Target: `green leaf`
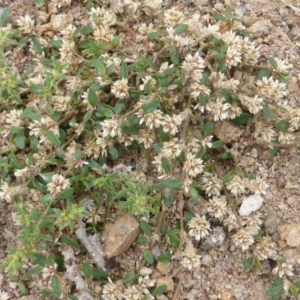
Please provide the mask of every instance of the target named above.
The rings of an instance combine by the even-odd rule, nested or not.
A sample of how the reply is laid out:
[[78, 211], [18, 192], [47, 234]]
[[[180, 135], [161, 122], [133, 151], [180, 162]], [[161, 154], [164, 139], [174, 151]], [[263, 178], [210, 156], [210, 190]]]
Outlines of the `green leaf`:
[[266, 118], [274, 120], [275, 118], [276, 120], [276, 117], [270, 108], [266, 105], [262, 105], [263, 107], [263, 112]]
[[269, 78], [271, 75], [271, 71], [269, 69], [265, 68], [264, 68], [260, 70], [256, 76], [256, 81], [258, 80], [262, 80], [263, 77]]
[[209, 122], [206, 122], [203, 129], [203, 133], [205, 137], [210, 135], [212, 133], [214, 125], [212, 121], [207, 121]]
[[144, 220], [141, 220], [140, 222], [140, 226], [144, 233], [148, 234], [146, 235], [150, 235], [152, 234], [152, 230], [148, 222]]
[[111, 146], [110, 148], [109, 146], [109, 151], [108, 151], [114, 159], [117, 159], [119, 157], [119, 153], [115, 146]]
[[170, 174], [171, 172], [171, 165], [168, 160], [167, 158], [163, 157], [161, 158], [162, 166], [166, 174]]
[[93, 106], [95, 106], [97, 102], [97, 96], [96, 91], [90, 88], [88, 91], [88, 99], [89, 103]]
[[54, 241], [53, 240], [51, 236], [49, 235], [44, 234], [40, 233], [39, 235], [38, 233], [38, 238], [45, 241], [50, 242]]
[[95, 57], [92, 61], [92, 66], [94, 66], [96, 70], [99, 75], [104, 77], [105, 75], [106, 77], [106, 68], [102, 61], [100, 59], [96, 58]]
[[17, 134], [14, 139], [14, 141], [18, 148], [23, 149], [25, 148], [25, 139], [24, 132]]
[[291, 284], [289, 288], [290, 291], [292, 295], [297, 296], [299, 291], [299, 289], [293, 284]]
[[87, 278], [91, 278], [93, 275], [94, 267], [90, 264], [85, 262], [82, 266], [82, 269], [85, 277]]
[[101, 54], [100, 48], [98, 44], [95, 41], [91, 41], [90, 39], [89, 44], [89, 48], [91, 52], [92, 53], [97, 57], [99, 57]]
[[41, 273], [43, 271], [44, 267], [43, 265], [38, 265], [40, 266], [37, 266], [32, 269], [27, 273], [31, 276]]
[[60, 145], [60, 140], [52, 131], [48, 131], [47, 130], [46, 135], [51, 144], [57, 147], [61, 146]]
[[168, 229], [167, 232], [168, 238], [169, 236], [171, 246], [174, 248], [178, 248], [180, 244], [180, 239], [178, 237], [172, 230]]
[[225, 174], [223, 178], [223, 180], [225, 184], [230, 182], [233, 178], [233, 175], [231, 174]]
[[143, 256], [147, 263], [152, 264], [154, 263], [154, 258], [152, 253], [149, 249], [145, 249], [143, 252]]
[[176, 26], [175, 29], [175, 33], [178, 34], [186, 30], [188, 26], [187, 24], [180, 24]]
[[73, 199], [74, 188], [70, 188], [66, 189], [61, 192], [60, 192], [58, 197], [61, 199]]
[[284, 132], [288, 132], [287, 131], [289, 127], [289, 122], [285, 120], [282, 120], [277, 123], [277, 127], [280, 131]]
[[227, 6], [225, 9], [225, 14], [228, 20], [229, 18], [230, 20], [233, 19], [234, 16], [233, 15], [229, 7]]
[[72, 238], [66, 235], [62, 235], [61, 240], [64, 243], [73, 247], [78, 247], [78, 245], [76, 241]]
[[253, 257], [250, 257], [246, 259], [242, 262], [243, 268], [243, 270], [246, 272], [250, 270], [253, 264]]
[[271, 288], [266, 291], [266, 295], [270, 296], [272, 300], [279, 300], [283, 292], [283, 279], [278, 277], [277, 277], [273, 283]]
[[41, 85], [33, 85], [29, 87], [29, 91], [33, 93], [40, 94], [44, 92], [44, 87]]
[[170, 141], [170, 134], [168, 132], [164, 132], [163, 129], [163, 127], [160, 127], [158, 130], [158, 135], [160, 139], [162, 142], [166, 142]]
[[96, 279], [104, 279], [108, 277], [109, 276], [108, 272], [107, 272], [101, 268], [94, 268], [93, 271], [93, 277]]
[[176, 189], [181, 187], [182, 183], [182, 181], [177, 179], [168, 179], [163, 181], [162, 180], [162, 185], [167, 188]]
[[123, 279], [123, 283], [126, 283], [124, 284], [128, 283], [133, 282], [131, 283], [137, 284], [138, 282], [138, 276], [139, 275], [135, 274], [126, 273]]
[[122, 60], [120, 71], [120, 78], [123, 79], [127, 79], [128, 77], [128, 69], [127, 64], [123, 61]]
[[164, 263], [169, 262], [171, 260], [172, 256], [170, 252], [168, 251], [166, 252], [165, 252], [158, 257], [158, 261]]
[[85, 123], [90, 119], [93, 113], [93, 110], [88, 110], [85, 114], [83, 118], [83, 121], [81, 122]]
[[149, 33], [147, 37], [148, 37], [149, 40], [152, 40], [157, 38], [161, 36], [161, 33], [159, 32], [153, 32]]
[[276, 60], [272, 57], [269, 57], [268, 60], [273, 67], [276, 68], [278, 67]]
[[300, 280], [296, 281], [293, 283], [299, 290], [300, 288]]
[[51, 279], [51, 283], [54, 294], [58, 297], [62, 296], [61, 295], [61, 288], [59, 279], [57, 275], [53, 275]]
[[165, 188], [164, 191], [164, 205], [165, 203], [166, 207], [170, 207], [172, 204], [174, 200], [174, 193], [172, 188]]
[[10, 9], [6, 8], [2, 11], [2, 12], [0, 16], [0, 27], [4, 26], [10, 15]]
[[218, 21], [226, 21], [226, 18], [222, 15], [218, 13], [214, 14], [213, 13], [213, 18]]
[[35, 112], [32, 107], [29, 107], [25, 108], [21, 115], [22, 119], [28, 118], [32, 120], [32, 121], [36, 120], [40, 120], [40, 115]]
[[220, 148], [221, 147], [225, 145], [226, 143], [226, 141], [220, 140], [218, 141], [217, 141], [213, 143], [211, 148], [214, 149]]
[[157, 99], [153, 101], [152, 101], [149, 103], [142, 105], [142, 107], [144, 114], [148, 114], [152, 112], [157, 109], [158, 104], [159, 106], [160, 101], [161, 100]]
[[120, 41], [120, 37], [119, 36], [115, 36], [111, 41], [112, 48], [113, 46], [114, 48], [118, 46]]
[[151, 296], [157, 296], [161, 295], [167, 291], [167, 286], [165, 285], [161, 285], [156, 288], [154, 290], [151, 294], [153, 295]]
[[240, 126], [248, 124], [248, 122], [252, 119], [252, 115], [247, 113], [243, 113], [241, 114], [237, 117], [231, 120], [232, 123], [238, 126]]
[[147, 239], [144, 235], [140, 234], [138, 238], [138, 242], [140, 245], [144, 245], [147, 244]]
[[199, 201], [199, 195], [197, 190], [193, 187], [191, 187], [190, 190], [191, 197], [194, 203], [198, 203]]
[[36, 37], [32, 37], [32, 41], [33, 47], [36, 53], [36, 54], [41, 55], [43, 52], [43, 50], [39, 41]]
[[91, 26], [85, 26], [81, 28], [80, 31], [83, 35], [87, 35], [92, 33], [94, 30]]

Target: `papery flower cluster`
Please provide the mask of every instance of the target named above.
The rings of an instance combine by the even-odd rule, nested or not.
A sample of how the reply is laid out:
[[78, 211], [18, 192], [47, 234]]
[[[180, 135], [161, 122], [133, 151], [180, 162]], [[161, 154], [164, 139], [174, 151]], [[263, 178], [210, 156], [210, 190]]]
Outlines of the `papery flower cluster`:
[[210, 223], [204, 218], [206, 217], [201, 217], [198, 215], [197, 215], [191, 219], [188, 223], [188, 226], [190, 229], [188, 233], [189, 235], [199, 241], [209, 235], [210, 227]]

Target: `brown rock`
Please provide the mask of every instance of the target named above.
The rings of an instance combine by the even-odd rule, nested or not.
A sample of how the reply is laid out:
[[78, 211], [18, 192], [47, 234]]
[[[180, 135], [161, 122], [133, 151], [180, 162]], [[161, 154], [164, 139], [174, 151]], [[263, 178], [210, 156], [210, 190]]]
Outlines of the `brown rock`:
[[234, 300], [235, 298], [232, 292], [228, 291], [226, 293], [225, 291], [222, 295], [222, 298], [220, 299], [225, 300]]
[[271, 22], [267, 19], [262, 19], [264, 20], [260, 20], [251, 25], [247, 30], [251, 36], [253, 38], [257, 38], [268, 35], [270, 30], [272, 26]]
[[156, 287], [163, 285], [166, 285], [167, 291], [173, 291], [174, 287], [174, 283], [172, 279], [169, 277], [166, 276], [159, 278], [156, 283]]
[[159, 262], [158, 261], [156, 268], [160, 273], [164, 275], [170, 272], [171, 272], [171, 262], [165, 262], [167, 263]]
[[127, 214], [122, 216], [112, 225], [106, 235], [107, 237], [105, 241], [104, 250], [106, 254], [108, 259], [114, 257], [123, 253], [127, 251], [133, 242], [135, 241], [139, 234], [139, 224], [134, 217]]
[[225, 140], [226, 142], [237, 141], [239, 140], [244, 131], [237, 126], [233, 125], [230, 122], [224, 121], [220, 122], [215, 122], [214, 125], [213, 133], [221, 140]]
[[300, 224], [285, 224], [287, 225], [280, 226], [278, 230], [281, 239], [286, 240], [288, 246], [296, 247], [300, 245]]

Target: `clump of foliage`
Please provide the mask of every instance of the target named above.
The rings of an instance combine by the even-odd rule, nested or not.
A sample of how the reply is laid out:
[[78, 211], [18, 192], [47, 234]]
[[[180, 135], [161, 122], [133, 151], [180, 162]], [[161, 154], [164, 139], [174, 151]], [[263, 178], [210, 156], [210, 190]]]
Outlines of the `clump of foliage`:
[[[17, 29], [9, 24], [0, 28], [1, 107], [0, 156], [1, 177], [0, 200], [13, 205], [14, 222], [22, 227], [18, 246], [8, 248], [10, 255], [5, 267], [12, 280], [18, 281], [21, 292], [26, 292], [26, 280], [41, 273], [49, 288], [41, 293], [46, 296], [65, 296], [72, 300], [77, 298], [66, 290], [75, 284], [78, 299], [94, 299], [89, 288], [90, 280], [100, 280], [105, 284], [102, 291], [102, 299], [131, 299], [137, 294], [143, 299], [152, 299], [166, 292], [166, 286], [154, 287], [156, 282], [150, 279], [143, 265], [173, 260], [181, 263], [181, 283], [185, 273], [196, 270], [202, 262], [193, 243], [209, 236], [211, 227], [208, 217], [214, 217], [226, 227], [233, 243], [243, 251], [252, 250], [255, 255], [246, 262], [248, 268], [262, 260], [276, 256], [276, 246], [261, 230], [262, 221], [259, 213], [243, 218], [236, 212], [241, 198], [248, 194], [265, 195], [268, 186], [260, 174], [248, 174], [240, 165], [224, 175], [218, 166], [218, 160], [236, 160], [235, 153], [229, 149], [227, 141], [218, 138], [214, 133], [215, 125], [221, 122], [228, 122], [248, 132], [248, 144], [257, 144], [272, 148], [270, 153], [273, 157], [283, 144], [293, 144], [299, 127], [300, 109], [291, 107], [285, 102], [288, 66], [281, 59], [273, 58], [263, 61], [258, 48], [245, 31], [240, 22], [227, 7], [223, 14], [204, 14], [199, 10], [187, 13], [175, 8], [165, 9], [159, 0], [147, 1], [118, 1], [110, 3], [88, 1], [89, 25], [79, 28], [70, 23], [52, 39], [43, 35], [42, 27], [29, 16], [19, 17]], [[113, 281], [105, 270], [105, 263], [97, 233], [101, 231], [105, 218], [126, 211], [138, 218], [143, 232], [138, 239], [139, 244], [144, 245], [143, 258], [135, 274], [129, 274], [121, 281]], [[30, 53], [34, 58], [24, 71], [17, 70], [8, 57], [21, 50]], [[95, 266], [86, 263], [81, 266], [85, 278], [78, 272], [74, 249], [85, 248], [93, 257]], [[196, 206], [201, 195], [207, 199], [207, 211], [197, 213], [185, 211], [185, 199], [190, 197]], [[166, 236], [169, 243], [168, 249], [158, 258], [153, 256], [154, 235]], [[175, 223], [169, 225], [165, 217], [173, 211], [174, 215]], [[59, 10], [72, 1], [54, 1]], [[69, 282], [59, 280], [66, 272]], [[172, 299], [178, 299], [178, 287]]]

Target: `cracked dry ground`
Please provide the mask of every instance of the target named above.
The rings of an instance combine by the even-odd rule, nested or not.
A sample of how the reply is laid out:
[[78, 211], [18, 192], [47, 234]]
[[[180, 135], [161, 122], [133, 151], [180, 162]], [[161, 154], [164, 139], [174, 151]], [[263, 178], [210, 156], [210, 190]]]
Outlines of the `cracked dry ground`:
[[[269, 158], [269, 150], [258, 146], [243, 147], [243, 137], [240, 140], [232, 143], [233, 148], [236, 148], [241, 158], [239, 162], [250, 172], [264, 175], [268, 181], [270, 187], [261, 210], [265, 223], [264, 228], [276, 243], [278, 247], [278, 254], [285, 258], [287, 262], [293, 264], [295, 276], [291, 279], [296, 280], [300, 278], [300, 246], [293, 246], [293, 241], [282, 239], [277, 229], [286, 224], [300, 224], [300, 181], [299, 177], [300, 169], [300, 148], [283, 148], [275, 158]], [[215, 299], [232, 300], [263, 300], [268, 298], [265, 294], [266, 289], [270, 287], [273, 279], [271, 272], [272, 266], [269, 262], [265, 263], [260, 271], [247, 273], [243, 272], [241, 262], [251, 254], [232, 247], [228, 235], [221, 246], [206, 250], [199, 247], [199, 253], [202, 257], [202, 264], [201, 268], [183, 281], [181, 294], [179, 299], [211, 300]], [[288, 101], [300, 106], [299, 86], [300, 54], [299, 30], [300, 20], [300, 1], [285, 0], [279, 1], [260, 0], [248, 1], [225, 1], [242, 21], [249, 33], [267, 56], [275, 56], [282, 59], [286, 58], [293, 67], [289, 79], [289, 92]], [[7, 254], [7, 245], [16, 245], [16, 238], [18, 231], [12, 220], [11, 206], [0, 202], [0, 262], [5, 261]], [[0, 0], [1, 7], [11, 7], [14, 17], [21, 15], [29, 14], [41, 19], [47, 15], [47, 11], [36, 7], [29, 1], [10, 1]], [[120, 267], [127, 271], [134, 262], [140, 259], [137, 255], [137, 245], [133, 244], [129, 250], [121, 255], [108, 261], [111, 270], [118, 272]], [[66, 13], [75, 15], [75, 23], [84, 24], [84, 19], [87, 15], [84, 6], [74, 1]], [[199, 0], [195, 2], [207, 9], [213, 9], [220, 11], [224, 6], [222, 1]], [[177, 270], [171, 267], [162, 269], [153, 265], [155, 276], [170, 278]], [[44, 299], [38, 296], [35, 285], [30, 284], [29, 296], [20, 296], [16, 293], [13, 299], [32, 300]], [[15, 285], [8, 282], [4, 270], [0, 270], [0, 288], [11, 291], [16, 289]], [[187, 5], [189, 1], [179, 3], [184, 10], [194, 9], [192, 5]], [[295, 226], [296, 232], [295, 237], [296, 241], [300, 239], [300, 228]], [[300, 299], [300, 298], [284, 295], [281, 299]], [[179, 5], [175, 0], [171, 5]], [[176, 287], [176, 276], [174, 276], [174, 282]], [[157, 251], [161, 251], [159, 243]]]

